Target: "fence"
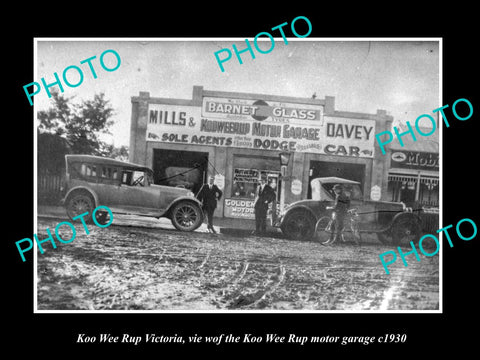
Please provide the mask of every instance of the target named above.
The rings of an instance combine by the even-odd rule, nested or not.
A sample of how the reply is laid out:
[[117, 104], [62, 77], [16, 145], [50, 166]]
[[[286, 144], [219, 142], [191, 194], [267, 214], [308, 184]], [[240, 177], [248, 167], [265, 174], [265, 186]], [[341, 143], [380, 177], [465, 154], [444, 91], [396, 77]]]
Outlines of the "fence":
[[38, 202], [40, 204], [58, 204], [62, 197], [62, 190], [65, 178], [64, 174], [42, 174], [38, 173], [37, 180]]

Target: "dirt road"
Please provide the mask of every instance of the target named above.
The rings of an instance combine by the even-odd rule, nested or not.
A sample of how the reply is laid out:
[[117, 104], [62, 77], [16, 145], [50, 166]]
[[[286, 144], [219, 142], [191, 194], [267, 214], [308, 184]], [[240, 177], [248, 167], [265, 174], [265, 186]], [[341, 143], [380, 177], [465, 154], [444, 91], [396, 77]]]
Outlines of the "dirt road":
[[[37, 310], [220, 310], [224, 311], [235, 310], [433, 310], [439, 309], [439, 256], [425, 257], [418, 263], [413, 255], [407, 256], [409, 266], [405, 268], [400, 259], [390, 267], [391, 275], [386, 274], [377, 255], [391, 249], [373, 240], [364, 242], [359, 248], [349, 243], [327, 248], [315, 242], [291, 241], [276, 238], [238, 237], [220, 234], [215, 236], [200, 232], [186, 233], [164, 229], [153, 229], [145, 227], [119, 226], [115, 224], [103, 229], [91, 225], [89, 235], [85, 235], [79, 224], [76, 240], [68, 244], [59, 244], [57, 250], [45, 245], [45, 254], [38, 253]], [[45, 228], [54, 229], [58, 222], [52, 219], [38, 219], [38, 238], [46, 237]], [[62, 234], [67, 240], [71, 234], [68, 229]]]

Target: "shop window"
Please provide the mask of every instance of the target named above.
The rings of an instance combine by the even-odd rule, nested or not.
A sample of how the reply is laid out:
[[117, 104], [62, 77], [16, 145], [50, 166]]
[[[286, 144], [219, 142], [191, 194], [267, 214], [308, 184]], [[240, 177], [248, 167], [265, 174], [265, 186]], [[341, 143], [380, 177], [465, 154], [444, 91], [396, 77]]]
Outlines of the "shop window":
[[[275, 192], [277, 196], [277, 204], [280, 199], [280, 192], [281, 182], [279, 182], [280, 174], [280, 163], [278, 157], [234, 155], [231, 173], [226, 175], [231, 178], [231, 189], [226, 188], [225, 199], [224, 216], [233, 218], [254, 219], [254, 201], [260, 181], [261, 176], [265, 174], [267, 178], [267, 183]], [[276, 211], [276, 203], [272, 202], [269, 206], [272, 212]]]
[[[389, 178], [388, 189], [389, 199], [392, 201], [405, 203], [407, 206], [415, 209], [423, 207], [439, 207], [439, 200], [438, 179], [432, 178], [421, 177], [418, 183], [418, 179], [411, 176], [400, 176], [390, 175]], [[418, 198], [417, 195], [417, 190], [418, 192]]]
[[438, 207], [439, 205], [439, 195], [438, 184], [436, 184], [432, 182], [424, 182], [422, 181], [420, 185], [420, 189], [419, 200], [422, 205], [426, 207]]
[[233, 171], [232, 183], [231, 198], [236, 199], [248, 199], [252, 200], [256, 198], [257, 189], [260, 184], [259, 180], [263, 174], [267, 176], [267, 183], [275, 192], [277, 196], [277, 202], [280, 198], [279, 183], [280, 172], [271, 170], [250, 169], [238, 168], [234, 168]]
[[255, 199], [256, 190], [260, 173], [257, 169], [244, 169], [238, 168], [234, 169], [233, 176], [233, 183], [231, 197], [234, 198], [248, 199], [246, 198]]
[[402, 184], [400, 181], [389, 181], [388, 183], [387, 192], [388, 196], [387, 200], [394, 202], [398, 202], [400, 201], [400, 197]]

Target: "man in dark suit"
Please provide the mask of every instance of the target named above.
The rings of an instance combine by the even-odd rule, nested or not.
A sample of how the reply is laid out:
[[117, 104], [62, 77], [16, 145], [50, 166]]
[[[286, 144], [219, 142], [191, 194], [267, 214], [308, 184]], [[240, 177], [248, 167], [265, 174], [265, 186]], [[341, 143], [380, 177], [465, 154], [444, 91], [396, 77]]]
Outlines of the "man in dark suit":
[[266, 217], [268, 209], [268, 204], [276, 199], [276, 195], [273, 189], [266, 183], [267, 179], [266, 175], [262, 175], [260, 180], [260, 184], [257, 189], [256, 193], [256, 197], [254, 205], [256, 229], [255, 234], [263, 236], [266, 231]]
[[209, 179], [208, 184], [204, 184], [196, 197], [202, 202], [202, 208], [207, 217], [207, 229], [213, 233], [217, 233], [216, 232], [213, 227], [213, 214], [215, 209], [217, 205], [217, 200], [219, 200], [223, 194], [221, 190], [214, 184], [214, 177], [210, 175]]

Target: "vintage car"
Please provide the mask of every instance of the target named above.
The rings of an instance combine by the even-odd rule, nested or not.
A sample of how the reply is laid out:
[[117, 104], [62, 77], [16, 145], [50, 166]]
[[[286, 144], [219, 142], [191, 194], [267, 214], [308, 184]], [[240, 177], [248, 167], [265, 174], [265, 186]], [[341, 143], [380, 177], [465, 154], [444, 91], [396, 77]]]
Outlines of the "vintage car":
[[[360, 233], [364, 232], [375, 233], [381, 242], [387, 244], [407, 244], [411, 241], [418, 240], [421, 234], [421, 219], [415, 214], [408, 211], [403, 203], [366, 200], [363, 196], [359, 182], [349, 180], [336, 177], [324, 177], [311, 180], [312, 199], [298, 201], [287, 205], [281, 214], [277, 223], [285, 235], [291, 239], [310, 239], [314, 237], [316, 224], [319, 219], [330, 215], [332, 211], [326, 208], [333, 205], [335, 197], [333, 190], [334, 184], [342, 184], [347, 194], [350, 198], [350, 208], [356, 209], [358, 216], [357, 222]], [[347, 225], [344, 231], [349, 231]]]
[[[150, 168], [109, 158], [87, 155], [66, 155], [66, 178], [64, 204], [68, 215], [71, 219], [80, 214], [88, 212], [89, 216], [83, 217], [87, 221], [91, 220], [92, 210], [101, 205], [109, 207], [113, 214], [130, 214], [160, 218], [165, 217], [170, 219], [175, 228], [182, 231], [192, 231], [198, 228], [203, 222], [203, 214], [200, 203], [191, 191], [184, 188], [157, 185], [153, 184], [153, 172]], [[101, 217], [105, 217], [106, 213], [97, 212]]]

